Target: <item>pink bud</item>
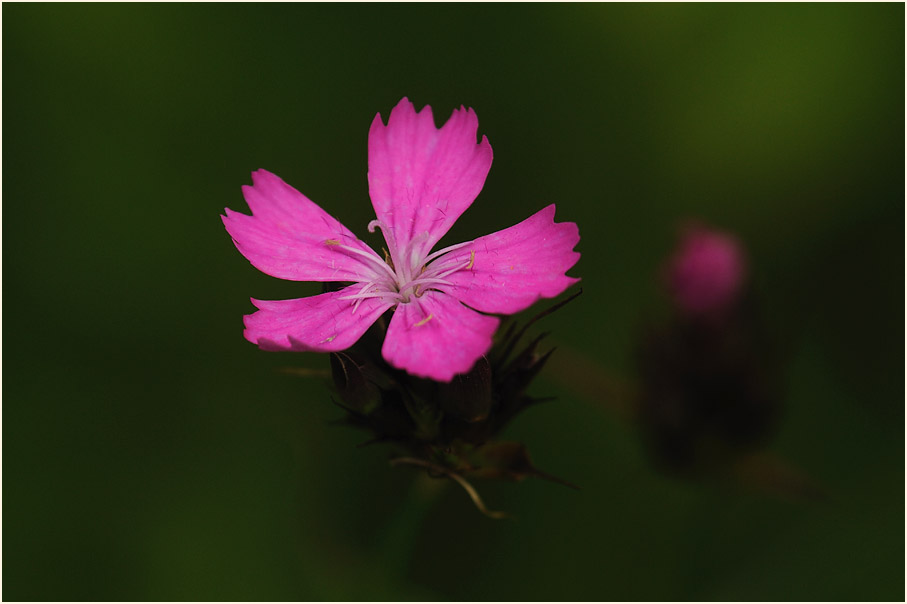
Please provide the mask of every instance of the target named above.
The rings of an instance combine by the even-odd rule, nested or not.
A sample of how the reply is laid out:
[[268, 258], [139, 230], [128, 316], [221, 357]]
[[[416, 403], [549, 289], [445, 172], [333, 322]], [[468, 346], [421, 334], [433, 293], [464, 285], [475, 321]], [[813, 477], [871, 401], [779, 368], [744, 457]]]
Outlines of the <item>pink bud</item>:
[[678, 247], [668, 262], [666, 274], [667, 287], [674, 302], [683, 312], [694, 314], [706, 314], [722, 311], [735, 301], [744, 282], [746, 269], [742, 247], [736, 238], [728, 233], [712, 230], [702, 225], [687, 227], [682, 234]]

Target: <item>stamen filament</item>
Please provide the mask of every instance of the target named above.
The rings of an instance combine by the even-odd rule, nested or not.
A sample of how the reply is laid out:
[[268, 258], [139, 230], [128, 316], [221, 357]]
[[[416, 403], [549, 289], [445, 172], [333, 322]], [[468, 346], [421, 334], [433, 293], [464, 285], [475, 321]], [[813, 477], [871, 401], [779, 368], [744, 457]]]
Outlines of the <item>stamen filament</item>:
[[381, 221], [376, 219], [369, 222], [368, 227], [369, 232], [373, 233], [376, 228], [380, 228], [388, 245], [394, 269], [387, 268], [391, 272], [397, 272], [394, 276], [396, 283], [406, 282], [409, 278], [406, 271], [407, 269], [401, 261], [397, 254], [397, 245], [395, 236], [392, 229]]
[[442, 267], [439, 267], [432, 271], [433, 267], [429, 267], [426, 278], [442, 279], [447, 276], [461, 270], [467, 270], [473, 266], [474, 262], [474, 253], [471, 253], [469, 260], [460, 262], [458, 265], [446, 269]]
[[473, 243], [473, 241], [469, 241], [447, 247], [437, 251], [427, 256], [423, 262], [423, 265], [427, 264], [436, 258], [444, 254], [464, 247]]
[[430, 233], [424, 232], [407, 242], [403, 249], [398, 249], [392, 228], [377, 219], [367, 224], [370, 232], [380, 227], [389, 246], [383, 260], [372, 249], [364, 250], [342, 244], [336, 239], [325, 240], [324, 244], [365, 259], [374, 271], [369, 280], [358, 282], [356, 292], [343, 295], [338, 299], [352, 301], [352, 313], [356, 313], [363, 300], [379, 298], [389, 304], [408, 303], [414, 298], [419, 298], [426, 289], [435, 286], [452, 286], [456, 284], [444, 278], [458, 271], [471, 269], [475, 261], [475, 250], [470, 251], [469, 258], [450, 257], [431, 264], [437, 258], [473, 244], [469, 241], [447, 247], [420, 259], [425, 242], [431, 238]]
[[336, 298], [340, 300], [360, 300], [369, 298], [388, 297], [397, 298], [401, 300], [403, 299], [403, 295], [398, 292], [386, 290], [377, 290], [379, 291], [365, 292], [348, 295]]
[[428, 232], [424, 232], [413, 238], [407, 245], [403, 255], [405, 259], [409, 260], [407, 267], [407, 271], [406, 276], [408, 280], [412, 279], [412, 269], [418, 267], [425, 266], [425, 260], [420, 263], [416, 253], [417, 253], [416, 246], [429, 238], [430, 234]]
[[329, 243], [331, 247], [355, 254], [364, 258], [389, 274], [390, 278], [396, 278], [396, 276], [391, 268], [373, 251], [369, 249], [369, 253], [353, 247], [341, 244], [341, 245]]
[[451, 282], [440, 278], [419, 278], [411, 281], [406, 284], [401, 290], [405, 291], [411, 288], [414, 289], [423, 285], [430, 284], [451, 285], [455, 284]]
[[356, 300], [353, 305], [352, 314], [355, 314], [363, 300], [373, 298], [391, 298], [398, 302], [403, 301], [404, 297], [398, 292], [386, 290], [377, 290], [379, 291], [363, 292], [340, 297], [341, 300]]
[[[374, 280], [366, 283], [361, 287], [357, 294], [352, 294], [352, 296], [356, 296], [361, 294], [370, 288], [378, 284], [378, 280]], [[352, 299], [348, 296], [343, 296], [338, 299]]]

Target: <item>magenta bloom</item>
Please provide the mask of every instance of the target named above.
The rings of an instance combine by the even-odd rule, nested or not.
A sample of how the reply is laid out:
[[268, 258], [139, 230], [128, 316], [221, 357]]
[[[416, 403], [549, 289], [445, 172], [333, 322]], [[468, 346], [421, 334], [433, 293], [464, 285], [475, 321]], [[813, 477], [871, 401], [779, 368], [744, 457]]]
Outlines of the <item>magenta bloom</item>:
[[226, 210], [222, 219], [237, 248], [256, 268], [274, 277], [297, 281], [354, 282], [342, 290], [304, 298], [279, 301], [251, 300], [259, 310], [245, 317], [245, 338], [265, 350], [338, 351], [351, 347], [386, 310], [394, 308], [381, 353], [390, 364], [417, 376], [443, 381], [470, 370], [476, 361], [489, 350], [499, 319], [482, 313], [511, 314], [526, 308], [540, 298], [556, 297], [577, 280], [564, 274], [581, 256], [572, 250], [580, 239], [575, 223], [555, 223], [553, 204], [508, 229], [432, 252], [434, 246], [480, 193], [492, 161], [492, 148], [485, 137], [476, 144], [478, 121], [472, 109], [457, 109], [443, 127], [437, 130], [429, 106], [418, 113], [405, 97], [393, 110], [386, 126], [377, 114], [368, 133], [369, 194], [377, 216], [368, 226], [370, 232], [380, 228], [387, 243], [387, 257], [379, 255], [320, 207], [275, 175], [261, 169], [252, 174], [253, 185], [242, 188], [252, 216]]
[[680, 309], [688, 313], [699, 314], [722, 310], [735, 301], [744, 283], [746, 268], [742, 248], [736, 239], [730, 234], [700, 226], [691, 226], [685, 232], [667, 267], [668, 286], [673, 299]]

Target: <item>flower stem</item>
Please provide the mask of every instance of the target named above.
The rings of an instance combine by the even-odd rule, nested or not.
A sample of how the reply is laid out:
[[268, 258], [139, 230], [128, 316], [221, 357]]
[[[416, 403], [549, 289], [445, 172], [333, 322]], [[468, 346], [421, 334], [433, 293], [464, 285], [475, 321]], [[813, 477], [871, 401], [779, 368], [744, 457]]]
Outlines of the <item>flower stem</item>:
[[421, 472], [414, 477], [409, 490], [400, 507], [381, 532], [378, 539], [377, 554], [383, 562], [385, 570], [399, 579], [403, 579], [407, 573], [420, 535], [423, 521], [445, 486], [446, 481], [433, 478]]
[[510, 518], [510, 515], [504, 512], [494, 511], [488, 509], [474, 487], [464, 478], [458, 474], [446, 468], [418, 458], [401, 457], [391, 460], [392, 465], [408, 464], [423, 467], [440, 475], [444, 475], [458, 483], [467, 493], [478, 510], [483, 514], [491, 518], [498, 519]]

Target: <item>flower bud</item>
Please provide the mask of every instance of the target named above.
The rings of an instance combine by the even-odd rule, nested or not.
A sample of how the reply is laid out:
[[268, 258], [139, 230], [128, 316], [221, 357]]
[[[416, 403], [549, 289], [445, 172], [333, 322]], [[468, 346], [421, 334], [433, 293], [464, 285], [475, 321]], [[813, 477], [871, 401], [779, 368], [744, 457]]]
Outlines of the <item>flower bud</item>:
[[640, 350], [640, 420], [654, 457], [664, 469], [693, 473], [726, 464], [763, 445], [775, 427], [780, 406], [764, 331], [759, 323], [755, 298], [750, 291], [744, 292], [745, 266], [742, 247], [733, 235], [694, 225], [684, 232], [680, 243], [667, 264], [666, 281], [677, 311], [663, 325], [651, 326]]
[[666, 284], [673, 303], [685, 314], [700, 315], [721, 312], [731, 306], [737, 299], [745, 280], [746, 267], [742, 249], [736, 238], [727, 233], [698, 225], [687, 228], [681, 236], [681, 240], [666, 268]]

